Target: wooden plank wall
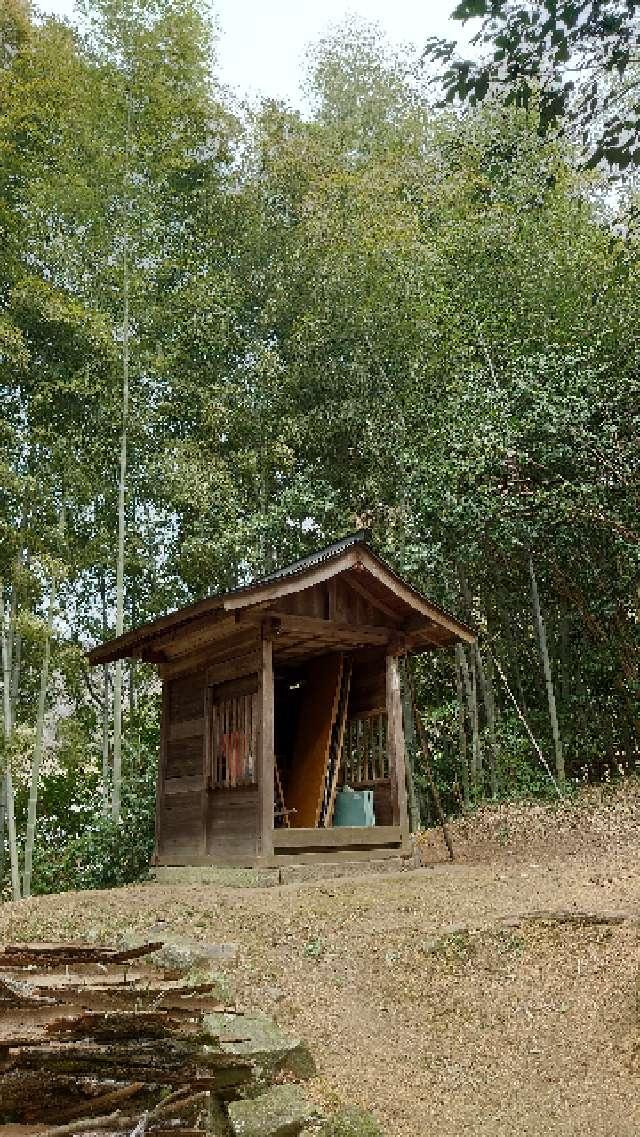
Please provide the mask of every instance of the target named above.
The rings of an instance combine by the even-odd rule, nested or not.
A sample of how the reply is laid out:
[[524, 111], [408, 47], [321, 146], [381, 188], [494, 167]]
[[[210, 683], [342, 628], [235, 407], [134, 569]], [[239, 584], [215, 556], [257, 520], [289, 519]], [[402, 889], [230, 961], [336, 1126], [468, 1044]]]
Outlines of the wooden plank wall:
[[251, 864], [256, 856], [258, 809], [258, 785], [216, 789], [209, 791], [207, 806], [207, 834], [206, 853], [214, 860], [231, 864]]
[[[163, 725], [164, 772], [160, 777], [157, 828], [157, 857], [162, 864], [202, 863], [203, 858], [230, 863], [251, 864], [256, 854], [258, 793], [256, 785], [206, 790], [205, 744], [208, 672], [204, 671], [166, 681], [165, 704], [167, 721]], [[242, 687], [240, 683], [227, 685]], [[250, 685], [255, 689], [255, 679]]]
[[188, 863], [189, 854], [200, 857], [204, 850], [203, 804], [205, 799], [204, 770], [204, 742], [205, 720], [204, 715], [205, 673], [201, 672], [172, 680], [167, 680], [168, 688], [164, 702], [168, 721], [163, 723], [165, 766], [161, 778], [162, 790], [158, 804], [159, 809], [157, 832], [159, 858], [165, 862], [175, 857], [175, 863]]
[[401, 617], [391, 615], [383, 606], [379, 607], [364, 597], [344, 580], [334, 579], [297, 592], [282, 598], [273, 604], [273, 610], [295, 615], [303, 615], [323, 619], [331, 619], [356, 625], [361, 624], [384, 626], [395, 626]]

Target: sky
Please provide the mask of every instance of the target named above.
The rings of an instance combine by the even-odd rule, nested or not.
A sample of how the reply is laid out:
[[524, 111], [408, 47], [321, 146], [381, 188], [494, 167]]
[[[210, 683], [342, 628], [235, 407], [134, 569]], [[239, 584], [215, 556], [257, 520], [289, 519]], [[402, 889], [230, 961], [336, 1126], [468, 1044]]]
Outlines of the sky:
[[[456, 0], [211, 0], [220, 28], [218, 75], [223, 82], [245, 97], [259, 95], [284, 99], [297, 106], [302, 100], [300, 86], [306, 48], [351, 14], [378, 23], [393, 43], [414, 43], [422, 47], [430, 35], [443, 35], [453, 38], [460, 38], [460, 24], [450, 24], [448, 16]], [[38, 6], [42, 11], [68, 17], [73, 17], [74, 0], [39, 0]]]

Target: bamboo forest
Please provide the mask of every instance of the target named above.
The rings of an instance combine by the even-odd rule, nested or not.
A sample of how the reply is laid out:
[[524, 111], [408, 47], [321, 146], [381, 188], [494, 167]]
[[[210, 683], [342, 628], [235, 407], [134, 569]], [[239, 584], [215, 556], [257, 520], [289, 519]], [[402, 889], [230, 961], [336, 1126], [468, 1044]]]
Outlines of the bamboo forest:
[[[413, 829], [473, 814], [483, 803], [572, 797], [585, 785], [613, 784], [638, 772], [639, 732], [640, 243], [638, 239], [637, 152], [621, 153], [634, 128], [634, 63], [617, 56], [607, 71], [607, 102], [584, 132], [577, 95], [550, 113], [539, 73], [522, 99], [490, 83], [462, 90], [444, 47], [395, 48], [374, 24], [350, 18], [307, 50], [302, 108], [271, 98], [241, 99], [218, 78], [216, 23], [204, 0], [83, 0], [73, 21], [41, 15], [27, 0], [0, 0], [0, 601], [2, 692], [0, 888], [3, 898], [127, 884], [145, 878], [153, 848], [161, 688], [153, 664], [135, 658], [89, 666], [90, 649], [175, 609], [249, 584], [354, 532], [366, 530], [371, 547], [402, 578], [477, 633], [476, 641], [417, 655], [403, 669], [404, 706], [414, 695], [419, 732], [405, 728]], [[614, 163], [606, 158], [614, 107], [626, 130]], [[499, 35], [498, 4], [475, 4], [487, 36]]]

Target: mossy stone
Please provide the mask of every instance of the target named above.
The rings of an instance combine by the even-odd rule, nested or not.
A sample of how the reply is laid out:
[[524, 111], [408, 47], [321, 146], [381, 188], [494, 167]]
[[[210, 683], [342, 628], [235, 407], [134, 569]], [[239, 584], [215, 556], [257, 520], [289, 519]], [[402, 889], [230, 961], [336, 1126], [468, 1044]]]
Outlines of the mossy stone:
[[317, 1109], [309, 1103], [300, 1086], [293, 1084], [277, 1085], [255, 1098], [231, 1102], [228, 1107], [229, 1118], [233, 1137], [297, 1137], [312, 1122], [319, 1117]]
[[272, 1019], [264, 1015], [237, 1015], [222, 1013], [213, 1013], [203, 1016], [203, 1026], [206, 1033], [211, 1039], [219, 1040], [222, 1051], [239, 1057], [250, 1058], [256, 1067], [263, 1072], [261, 1080], [271, 1081], [275, 1073], [285, 1073], [298, 1079], [305, 1079], [313, 1076], [316, 1071], [314, 1059], [306, 1043], [299, 1039], [287, 1037]]

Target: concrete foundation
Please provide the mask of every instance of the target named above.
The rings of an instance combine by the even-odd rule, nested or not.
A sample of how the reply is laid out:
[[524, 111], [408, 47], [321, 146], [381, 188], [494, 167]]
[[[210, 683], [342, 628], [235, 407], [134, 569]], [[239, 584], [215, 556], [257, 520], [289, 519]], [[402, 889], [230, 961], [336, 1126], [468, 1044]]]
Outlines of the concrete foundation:
[[162, 884], [200, 884], [221, 887], [235, 887], [258, 888], [352, 877], [399, 873], [419, 866], [416, 857], [398, 857], [355, 861], [299, 863], [264, 869], [252, 869], [218, 866], [165, 866], [152, 869], [150, 875], [152, 881]]

